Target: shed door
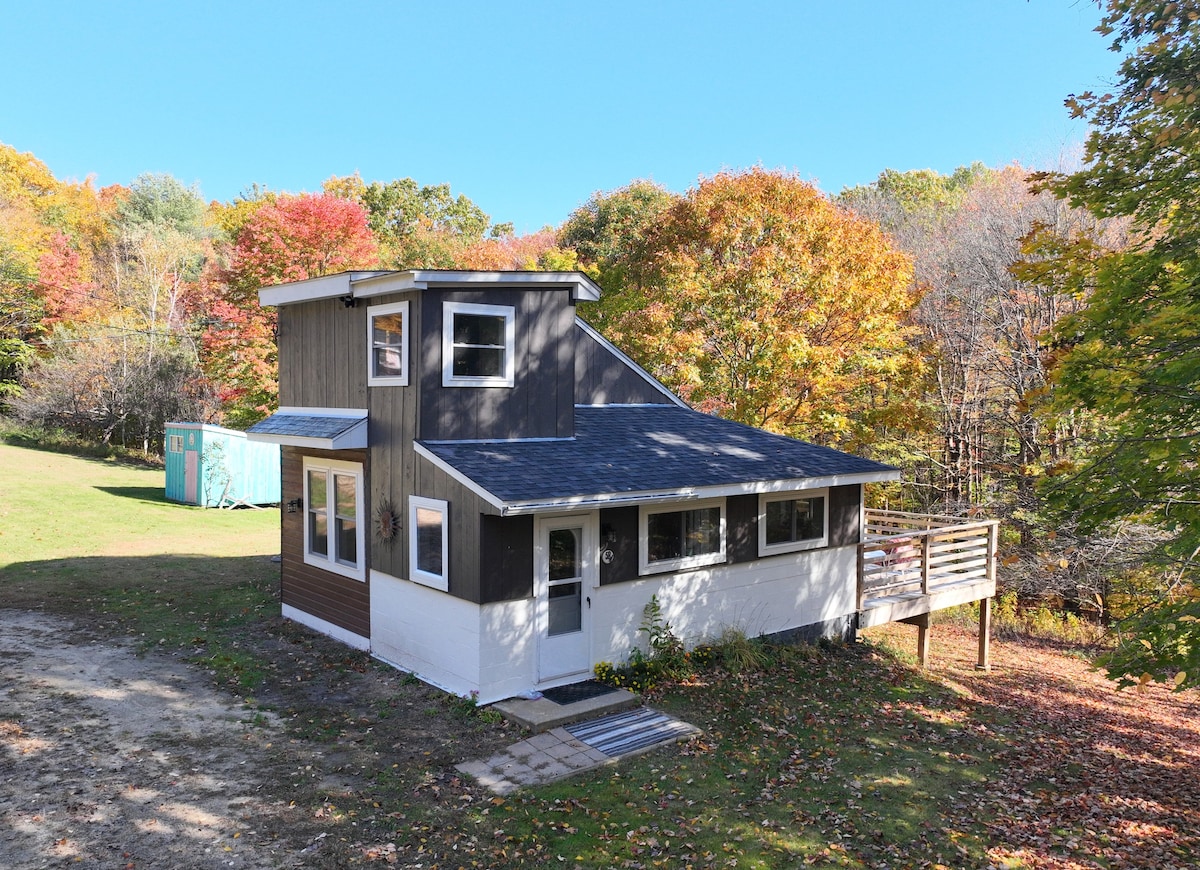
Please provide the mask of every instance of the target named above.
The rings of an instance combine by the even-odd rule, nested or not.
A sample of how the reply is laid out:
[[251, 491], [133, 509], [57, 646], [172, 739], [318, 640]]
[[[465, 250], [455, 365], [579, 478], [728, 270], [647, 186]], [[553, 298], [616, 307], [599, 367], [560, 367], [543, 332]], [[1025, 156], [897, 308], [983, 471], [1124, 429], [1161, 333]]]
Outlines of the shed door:
[[185, 451], [185, 485], [184, 502], [191, 504], [198, 504], [198, 451], [191, 449]]
[[598, 572], [595, 515], [542, 519], [538, 525], [536, 573], [536, 625], [538, 636], [538, 682], [542, 683], [575, 675], [590, 675], [590, 605]]

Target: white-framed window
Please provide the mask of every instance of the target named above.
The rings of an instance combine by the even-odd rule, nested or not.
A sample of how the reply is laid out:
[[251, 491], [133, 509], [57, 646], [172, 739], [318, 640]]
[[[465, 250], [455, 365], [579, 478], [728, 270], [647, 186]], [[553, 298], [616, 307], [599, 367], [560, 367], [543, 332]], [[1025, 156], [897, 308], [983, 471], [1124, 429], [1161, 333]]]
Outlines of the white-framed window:
[[828, 546], [828, 516], [829, 502], [827, 489], [816, 489], [796, 492], [760, 494], [758, 523], [759, 537], [759, 555], [763, 556]]
[[442, 500], [432, 499], [414, 495], [409, 497], [409, 546], [410, 580], [444, 591], [448, 591], [448, 503]]
[[639, 573], [646, 574], [682, 570], [726, 562], [726, 530], [725, 503], [722, 498], [688, 503], [686, 507], [642, 506], [640, 510], [639, 537]]
[[184, 448], [183, 445], [183, 435], [173, 434], [168, 436], [168, 450], [172, 453], [182, 453]]
[[503, 386], [510, 387], [514, 386], [515, 344], [515, 309], [511, 306], [447, 302], [443, 304], [443, 375], [442, 382], [444, 386]]
[[368, 385], [375, 386], [404, 386], [408, 384], [409, 374], [409, 301], [402, 301], [393, 303], [367, 307]]
[[306, 456], [303, 461], [305, 518], [304, 533], [304, 561], [308, 564], [360, 581], [365, 579], [365, 534], [363, 486], [363, 469], [361, 464]]

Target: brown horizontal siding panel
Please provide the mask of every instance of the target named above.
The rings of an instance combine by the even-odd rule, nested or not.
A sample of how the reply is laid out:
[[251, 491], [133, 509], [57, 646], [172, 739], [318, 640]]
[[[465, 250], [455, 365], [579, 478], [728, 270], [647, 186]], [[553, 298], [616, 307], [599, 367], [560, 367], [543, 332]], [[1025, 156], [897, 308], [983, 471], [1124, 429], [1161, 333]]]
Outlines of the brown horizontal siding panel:
[[[304, 562], [303, 537], [306, 512], [303, 506], [294, 513], [287, 513], [286, 502], [293, 499], [304, 499], [303, 460], [305, 456], [362, 463], [366, 475], [367, 461], [366, 452], [361, 450], [347, 451], [311, 450], [285, 446], [282, 450], [282, 499], [285, 505], [281, 524], [281, 596], [283, 603], [362, 636], [370, 637], [370, 611], [369, 584], [334, 573]], [[369, 502], [364, 507], [364, 521], [368, 524], [363, 559], [368, 559], [371, 542], [369, 525], [371, 513]], [[369, 499], [365, 483], [361, 498]]]

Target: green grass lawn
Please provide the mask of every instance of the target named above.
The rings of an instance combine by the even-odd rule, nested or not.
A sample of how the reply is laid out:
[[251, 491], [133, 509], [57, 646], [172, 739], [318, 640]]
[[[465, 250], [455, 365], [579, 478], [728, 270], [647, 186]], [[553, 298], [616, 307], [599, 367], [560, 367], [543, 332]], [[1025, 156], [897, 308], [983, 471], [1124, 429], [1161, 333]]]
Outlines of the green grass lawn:
[[0, 607], [39, 609], [102, 622], [138, 638], [145, 644], [207, 646], [207, 659], [243, 674], [252, 684], [256, 671], [252, 664], [226, 648], [218, 629], [275, 610], [279, 566], [269, 560], [279, 549], [279, 515], [277, 510], [213, 510], [166, 501], [163, 469], [0, 444]]

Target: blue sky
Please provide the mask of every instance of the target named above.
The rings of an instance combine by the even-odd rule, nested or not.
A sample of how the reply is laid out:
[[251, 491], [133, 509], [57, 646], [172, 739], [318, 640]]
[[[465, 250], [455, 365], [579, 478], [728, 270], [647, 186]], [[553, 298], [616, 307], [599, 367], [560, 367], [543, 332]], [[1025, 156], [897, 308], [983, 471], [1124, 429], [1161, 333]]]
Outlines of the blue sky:
[[759, 165], [794, 170], [829, 193], [873, 180], [884, 168], [951, 170], [965, 163], [1052, 165], [1082, 142], [1084, 127], [1066, 117], [1065, 96], [1111, 82], [1120, 59], [1093, 30], [1101, 13], [1084, 0], [947, 0], [943, 2], [702, 2], [451, 2], [393, 0], [324, 2], [89, 2], [82, 0], [0, 0], [0, 73], [9, 84], [0, 103], [0, 141], [40, 157], [58, 177], [127, 184], [142, 172], [168, 172], [213, 199], [228, 200], [255, 182], [276, 190], [318, 190], [324, 178], [358, 172], [368, 181], [412, 177], [422, 184], [450, 183], [499, 221], [512, 220], [520, 232], [558, 224], [593, 193], [649, 177], [677, 192], [718, 171]]

